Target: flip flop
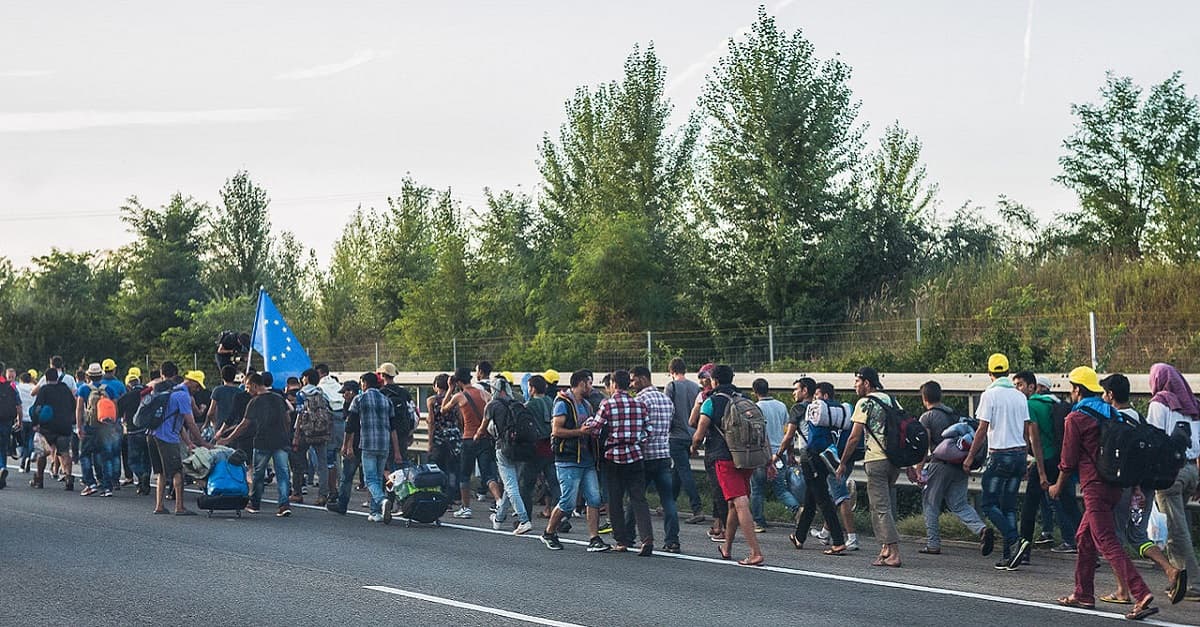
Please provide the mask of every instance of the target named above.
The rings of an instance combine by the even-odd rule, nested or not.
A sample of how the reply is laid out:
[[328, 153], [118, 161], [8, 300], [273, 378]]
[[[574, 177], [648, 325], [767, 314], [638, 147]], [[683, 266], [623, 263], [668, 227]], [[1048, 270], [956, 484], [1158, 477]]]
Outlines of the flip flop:
[[803, 542], [793, 533], [788, 536], [788, 538], [793, 545], [796, 550], [803, 550]]
[[731, 560], [731, 553], [727, 552], [721, 544], [717, 548], [722, 560]]
[[1170, 588], [1166, 591], [1171, 604], [1176, 604], [1183, 600], [1188, 588], [1188, 571], [1185, 569], [1180, 571], [1172, 582]]
[[155, 510], [154, 509], [153, 514], [157, 515], [161, 515], [170, 514], [170, 512], [169, 511], [164, 509], [165, 510]]
[[740, 565], [745, 566], [755, 567], [763, 565], [765, 561], [765, 557], [760, 557], [755, 560], [751, 560], [750, 558], [746, 558], [738, 561], [737, 563]]
[[1079, 601], [1072, 596], [1056, 598], [1057, 604], [1061, 606], [1083, 609], [1095, 609], [1095, 604], [1088, 604]]
[[1148, 606], [1142, 607], [1136, 606], [1123, 617], [1129, 620], [1142, 620], [1148, 617], [1159, 613], [1159, 608]]
[[1098, 598], [1099, 601], [1112, 604], [1128, 605], [1132, 605], [1133, 601], [1130, 599], [1124, 599], [1112, 594], [1102, 596]]
[[823, 551], [823, 555], [830, 556], [844, 556], [848, 554], [846, 547], [840, 548], [831, 548]]

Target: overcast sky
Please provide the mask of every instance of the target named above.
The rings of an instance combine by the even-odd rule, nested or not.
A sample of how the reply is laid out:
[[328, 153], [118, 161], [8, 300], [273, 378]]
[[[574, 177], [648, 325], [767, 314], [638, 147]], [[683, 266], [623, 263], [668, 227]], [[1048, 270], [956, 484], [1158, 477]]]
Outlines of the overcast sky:
[[[212, 202], [224, 180], [242, 168], [270, 192], [273, 223], [292, 230], [324, 259], [355, 206], [383, 206], [406, 173], [479, 207], [484, 188], [537, 190], [536, 148], [544, 132], [556, 132], [563, 119], [563, 104], [577, 86], [618, 79], [632, 45], [653, 42], [664, 64], [679, 120], [692, 108], [710, 68], [734, 35], [755, 21], [757, 0], [567, 2], [509, 0], [502, 2], [206, 3], [112, 2], [5, 3], [0, 9], [0, 253], [20, 265], [54, 247], [75, 250], [115, 247], [130, 240], [116, 214], [127, 195], [157, 207], [176, 190]], [[1148, 86], [1181, 69], [1193, 94], [1200, 83], [1200, 2], [969, 0], [851, 2], [775, 0], [766, 5], [783, 29], [801, 28], [823, 58], [839, 53], [854, 69], [852, 82], [871, 140], [895, 119], [921, 137], [930, 177], [940, 184], [940, 210], [948, 213], [969, 199], [989, 204], [1004, 193], [1046, 214], [1074, 205], [1073, 194], [1053, 183], [1062, 139], [1071, 131], [1070, 103], [1094, 100], [1108, 68]]]

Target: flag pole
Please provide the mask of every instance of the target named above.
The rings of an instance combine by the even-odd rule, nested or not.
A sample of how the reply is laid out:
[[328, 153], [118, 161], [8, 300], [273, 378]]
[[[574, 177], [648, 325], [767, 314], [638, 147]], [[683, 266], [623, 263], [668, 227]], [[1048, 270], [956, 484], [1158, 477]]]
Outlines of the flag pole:
[[[244, 374], [248, 375], [252, 364], [252, 354], [254, 350], [255, 339], [259, 332], [258, 325], [258, 321], [261, 316], [263, 287], [261, 285], [257, 301], [254, 321], [252, 327], [251, 345], [247, 353], [246, 365], [246, 369]], [[265, 367], [265, 358], [264, 365]]]

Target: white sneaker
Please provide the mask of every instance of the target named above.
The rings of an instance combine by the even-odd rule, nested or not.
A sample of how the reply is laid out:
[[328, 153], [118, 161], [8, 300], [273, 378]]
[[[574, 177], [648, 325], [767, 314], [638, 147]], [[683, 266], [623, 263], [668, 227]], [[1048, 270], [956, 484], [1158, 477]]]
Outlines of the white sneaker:
[[820, 541], [822, 545], [829, 546], [831, 545], [831, 533], [826, 529], [823, 528], [819, 530], [814, 529], [810, 531], [810, 535]]
[[472, 509], [465, 507], [461, 507], [451, 515], [457, 519], [468, 519], [472, 518]]
[[852, 535], [849, 535], [846, 542], [846, 546], [847, 550], [856, 551], [860, 549], [858, 539], [856, 534]]
[[369, 514], [367, 518], [368, 522], [382, 522], [383, 518], [382, 514], [374, 513]]
[[519, 524], [514, 531], [514, 535], [522, 535], [532, 530], [532, 523], [527, 521]]
[[494, 513], [489, 515], [489, 520], [491, 521], [493, 530], [501, 530], [504, 521], [499, 521]]

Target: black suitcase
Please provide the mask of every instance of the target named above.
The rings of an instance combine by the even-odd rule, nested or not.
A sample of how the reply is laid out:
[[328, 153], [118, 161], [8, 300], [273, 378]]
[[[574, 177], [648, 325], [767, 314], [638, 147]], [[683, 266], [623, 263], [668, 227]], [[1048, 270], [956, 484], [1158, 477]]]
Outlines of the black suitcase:
[[384, 523], [390, 524], [394, 510], [396, 515], [405, 520], [407, 527], [414, 523], [440, 525], [440, 518], [449, 509], [450, 501], [441, 491], [422, 491], [412, 493], [397, 503], [394, 497], [390, 494], [384, 505]]
[[249, 496], [237, 496], [221, 495], [211, 496], [202, 494], [197, 496], [197, 505], [200, 510], [207, 510], [210, 518], [215, 511], [234, 511], [237, 517], [241, 517], [241, 512], [248, 504], [249, 500]]

